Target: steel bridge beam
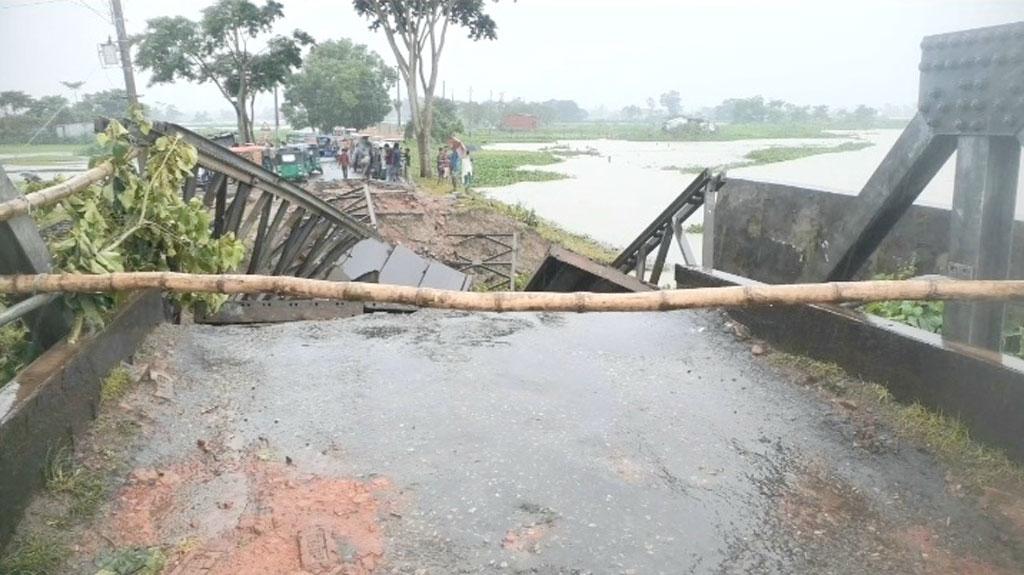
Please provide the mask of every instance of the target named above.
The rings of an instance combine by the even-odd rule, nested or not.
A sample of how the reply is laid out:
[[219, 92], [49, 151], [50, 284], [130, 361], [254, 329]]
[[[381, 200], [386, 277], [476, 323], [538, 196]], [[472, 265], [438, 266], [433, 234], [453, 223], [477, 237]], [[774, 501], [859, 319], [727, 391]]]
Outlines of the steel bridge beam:
[[[1021, 149], [1018, 138], [1002, 136], [961, 136], [958, 141], [956, 175], [950, 224], [949, 275], [958, 279], [1008, 279], [1009, 271]], [[948, 302], [944, 308], [943, 334], [947, 337], [983, 348], [1000, 351], [1005, 306], [1000, 303], [972, 303]]]
[[[31, 215], [25, 214], [0, 223], [0, 273], [48, 273], [52, 271], [52, 262], [48, 247], [41, 235]], [[67, 333], [70, 326], [70, 318], [62, 301], [58, 299], [41, 306], [22, 308], [28, 310], [23, 317], [26, 324], [30, 331], [33, 344], [42, 348], [47, 348], [63, 338]], [[21, 197], [21, 194], [0, 165], [0, 201], [6, 201]]]

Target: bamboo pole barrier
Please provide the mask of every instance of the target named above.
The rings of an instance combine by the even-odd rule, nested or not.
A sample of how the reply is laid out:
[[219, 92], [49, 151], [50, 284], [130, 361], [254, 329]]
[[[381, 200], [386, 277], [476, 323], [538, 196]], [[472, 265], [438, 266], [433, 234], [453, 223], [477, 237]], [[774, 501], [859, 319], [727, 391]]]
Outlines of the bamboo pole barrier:
[[91, 185], [112, 175], [114, 170], [112, 163], [107, 161], [83, 173], [78, 174], [67, 180], [41, 190], [10, 200], [0, 203], [0, 222], [6, 221], [15, 217], [29, 213], [36, 208], [58, 202]]
[[282, 276], [240, 275], [206, 275], [165, 272], [128, 272], [107, 274], [52, 274], [0, 276], [0, 293], [27, 294], [60, 292], [81, 293], [120, 292], [155, 289], [171, 292], [235, 294], [270, 293], [295, 297], [414, 305], [419, 307], [478, 311], [508, 312], [513, 311], [619, 312], [661, 311], [705, 307], [734, 307], [899, 300], [938, 300], [993, 301], [1024, 300], [1024, 281], [965, 281], [940, 279], [924, 280], [846, 282], [807, 284], [740, 286], [667, 290], [625, 294], [526, 292], [468, 292], [354, 282], [339, 282]]

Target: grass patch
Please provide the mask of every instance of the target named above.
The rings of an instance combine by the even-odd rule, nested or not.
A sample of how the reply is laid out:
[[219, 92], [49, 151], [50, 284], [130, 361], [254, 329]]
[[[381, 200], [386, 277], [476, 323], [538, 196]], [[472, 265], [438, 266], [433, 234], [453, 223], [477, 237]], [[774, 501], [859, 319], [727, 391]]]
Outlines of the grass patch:
[[119, 365], [112, 370], [104, 380], [101, 387], [101, 402], [108, 402], [120, 399], [129, 389], [133, 382], [130, 371], [123, 365]]
[[870, 142], [847, 142], [836, 146], [797, 146], [793, 147], [779, 146], [754, 150], [747, 153], [744, 157], [752, 162], [749, 165], [759, 165], [789, 161], [811, 156], [832, 153], [839, 153], [859, 150], [875, 145]]
[[68, 548], [57, 540], [38, 537], [29, 537], [22, 539], [18, 539], [10, 543], [5, 554], [0, 560], [0, 574], [7, 575], [49, 575], [57, 571], [69, 554]]
[[497, 187], [509, 185], [521, 182], [530, 182], [558, 180], [568, 178], [563, 174], [539, 170], [523, 170], [523, 166], [542, 166], [554, 164], [564, 160], [547, 151], [523, 151], [481, 150], [472, 154], [474, 173], [474, 187]]
[[46, 489], [52, 493], [65, 497], [69, 502], [68, 513], [69, 517], [73, 519], [91, 516], [98, 509], [104, 498], [104, 489], [102, 481], [98, 474], [77, 464], [70, 449], [63, 447], [52, 454], [46, 473]]
[[[874, 145], [873, 143], [864, 141], [847, 142], [834, 146], [775, 146], [753, 150], [744, 155], [743, 160], [718, 165], [709, 167], [715, 171], [721, 171], [787, 161], [823, 154], [848, 152], [863, 149]], [[685, 174], [699, 173], [710, 166], [690, 165], [681, 167], [673, 165], [667, 165], [660, 169], [666, 171], [678, 171]]]
[[546, 240], [601, 263], [609, 263], [618, 255], [617, 251], [611, 247], [583, 234], [578, 234], [565, 230], [554, 223], [540, 217], [531, 209], [527, 208], [520, 204], [509, 204], [489, 198], [475, 191], [471, 191], [462, 195], [460, 199], [460, 206], [464, 209], [483, 209], [505, 215], [529, 227]]
[[967, 427], [959, 419], [937, 412], [918, 403], [906, 404], [897, 402], [885, 387], [876, 383], [862, 381], [852, 377], [836, 364], [818, 361], [804, 356], [775, 352], [768, 358], [774, 365], [797, 370], [810, 376], [821, 387], [835, 394], [851, 398], [863, 404], [871, 404], [899, 436], [927, 447], [942, 463], [954, 467], [966, 485], [976, 488], [1009, 482], [1024, 486], [1024, 469], [1008, 458], [1001, 450], [983, 445], [973, 440]]
[[86, 156], [86, 150], [90, 147], [82, 144], [0, 144], [0, 155], [65, 155]]
[[43, 155], [24, 155], [15, 157], [0, 159], [0, 163], [2, 163], [6, 166], [40, 166], [67, 165], [73, 165], [80, 164], [87, 159], [79, 156]]
[[118, 550], [105, 559], [96, 575], [160, 575], [166, 563], [166, 557], [160, 548], [135, 548]]
[[574, 149], [567, 145], [561, 144], [563, 145], [558, 145], [541, 148], [540, 152], [547, 152], [563, 158], [583, 156], [601, 156], [600, 152], [596, 149], [588, 146], [586, 149]]
[[[731, 141], [749, 139], [800, 138], [820, 138], [841, 137], [826, 131], [837, 128], [833, 125], [819, 124], [764, 124], [722, 124], [714, 131], [684, 130], [669, 132], [662, 129], [660, 124], [620, 122], [587, 122], [581, 123], [550, 124], [528, 132], [511, 132], [494, 129], [476, 130], [464, 140], [476, 144], [524, 142], [522, 143], [547, 143], [562, 140], [581, 140], [608, 139], [632, 141]], [[902, 127], [906, 122], [902, 122], [892, 127]]]
[[[861, 311], [905, 324], [934, 333], [940, 333], [943, 325], [944, 302], [938, 301], [893, 300], [872, 302], [859, 307]], [[872, 279], [882, 281], [899, 281], [909, 279], [917, 275], [917, 262], [915, 257], [897, 269], [894, 273], [873, 275]]]
[[[0, 387], [9, 382], [19, 370], [33, 360], [36, 354], [29, 340], [29, 332], [22, 321], [19, 320], [0, 327]], [[7, 300], [0, 295], [0, 311], [7, 308]]]

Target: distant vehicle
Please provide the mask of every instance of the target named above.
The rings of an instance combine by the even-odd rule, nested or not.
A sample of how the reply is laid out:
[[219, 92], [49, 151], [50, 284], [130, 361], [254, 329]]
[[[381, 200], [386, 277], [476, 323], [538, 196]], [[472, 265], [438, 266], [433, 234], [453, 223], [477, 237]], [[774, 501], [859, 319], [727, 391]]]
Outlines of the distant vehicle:
[[319, 149], [317, 145], [308, 145], [306, 149], [307, 151], [306, 155], [307, 171], [311, 174], [316, 173], [322, 176], [323, 172], [323, 169], [320, 162], [320, 158], [323, 154], [321, 149]]
[[234, 153], [249, 160], [251, 162], [269, 170], [273, 170], [273, 160], [270, 148], [265, 146], [250, 144], [238, 146], [233, 146], [229, 149]]
[[337, 153], [339, 149], [338, 140], [335, 136], [327, 135], [319, 135], [317, 138], [317, 145], [319, 149], [319, 156], [322, 157], [333, 158]]
[[309, 161], [307, 158], [308, 154], [305, 148], [296, 146], [280, 147], [276, 153], [274, 162], [275, 172], [282, 178], [289, 181], [304, 181], [308, 179], [309, 175]]

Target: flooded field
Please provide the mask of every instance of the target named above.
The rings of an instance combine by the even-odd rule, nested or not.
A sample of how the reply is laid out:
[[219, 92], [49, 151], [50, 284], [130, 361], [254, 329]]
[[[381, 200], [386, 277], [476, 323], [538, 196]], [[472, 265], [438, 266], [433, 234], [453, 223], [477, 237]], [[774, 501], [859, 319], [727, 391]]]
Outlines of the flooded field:
[[[483, 191], [495, 198], [508, 203], [520, 203], [535, 210], [539, 216], [553, 221], [572, 231], [586, 234], [616, 246], [626, 246], [694, 176], [669, 167], [724, 165], [742, 161], [747, 152], [773, 146], [838, 146], [844, 142], [866, 140], [875, 145], [860, 150], [812, 156], [796, 160], [728, 170], [731, 177], [782, 182], [856, 195], [900, 135], [899, 129], [842, 133], [844, 138], [812, 139], [753, 140], [721, 142], [635, 142], [600, 140], [558, 142], [572, 149], [595, 149], [599, 155], [577, 156], [555, 165], [539, 168], [569, 175], [571, 179], [546, 182], [528, 182]], [[955, 153], [918, 200], [918, 204], [949, 208], [952, 197], [955, 161]], [[538, 150], [555, 144], [494, 144], [493, 149]], [[1017, 218], [1024, 219], [1024, 194], [1018, 194]], [[691, 234], [691, 240], [699, 257], [699, 236]], [[703, 214], [697, 212], [692, 221], [699, 222]]]

